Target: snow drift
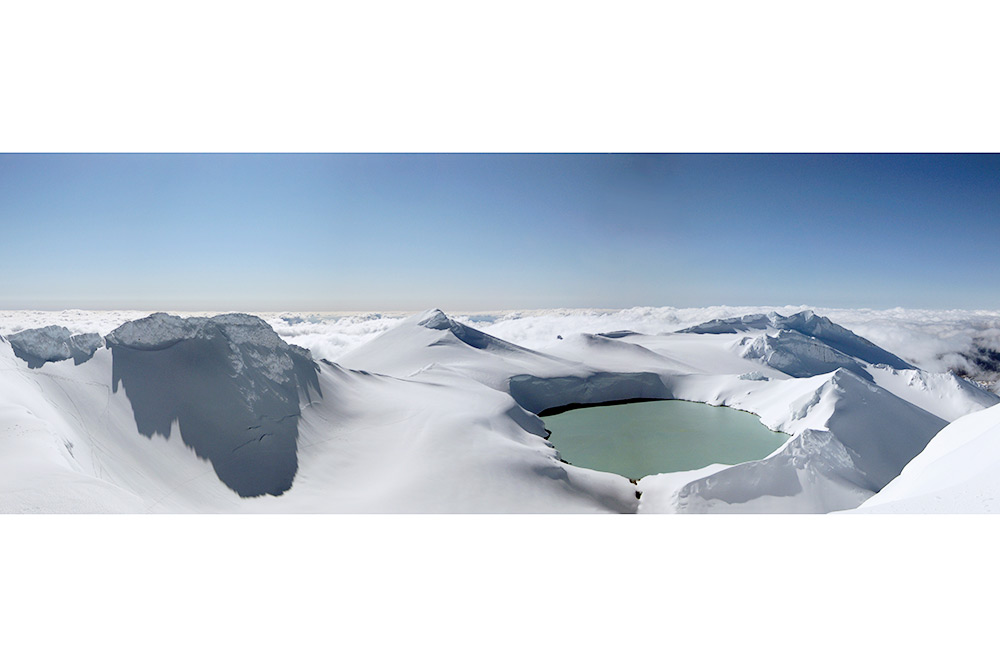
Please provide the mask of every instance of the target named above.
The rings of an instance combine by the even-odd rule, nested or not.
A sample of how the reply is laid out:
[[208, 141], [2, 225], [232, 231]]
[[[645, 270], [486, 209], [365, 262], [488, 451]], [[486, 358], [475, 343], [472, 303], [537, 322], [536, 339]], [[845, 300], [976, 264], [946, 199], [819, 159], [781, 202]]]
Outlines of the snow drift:
[[824, 317], [817, 315], [810, 309], [788, 316], [782, 316], [775, 312], [765, 314], [749, 315], [737, 318], [719, 319], [682, 330], [681, 333], [735, 333], [756, 330], [774, 330], [782, 332], [793, 332], [825, 344], [834, 350], [871, 364], [884, 364], [899, 369], [913, 369], [911, 365], [894, 355]]

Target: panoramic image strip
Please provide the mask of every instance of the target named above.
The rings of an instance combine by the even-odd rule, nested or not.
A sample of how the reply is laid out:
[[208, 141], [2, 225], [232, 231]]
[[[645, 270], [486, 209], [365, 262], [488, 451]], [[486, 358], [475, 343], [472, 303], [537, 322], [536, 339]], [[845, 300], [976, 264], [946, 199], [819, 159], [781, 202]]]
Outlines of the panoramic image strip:
[[985, 154], [0, 154], [0, 222], [6, 234], [0, 277], [0, 513], [982, 513], [1000, 511], [1000, 307], [993, 250], [1000, 242], [1000, 156]]
[[894, 0], [820, 5], [797, 2], [432, 2], [151, 3], [5, 3], [2, 18], [0, 134], [0, 555], [4, 663], [18, 667], [412, 665], [479, 667], [653, 665], [980, 665], [992, 656], [1000, 478], [1000, 102], [995, 79], [1000, 4], [963, 0], [938, 6]]

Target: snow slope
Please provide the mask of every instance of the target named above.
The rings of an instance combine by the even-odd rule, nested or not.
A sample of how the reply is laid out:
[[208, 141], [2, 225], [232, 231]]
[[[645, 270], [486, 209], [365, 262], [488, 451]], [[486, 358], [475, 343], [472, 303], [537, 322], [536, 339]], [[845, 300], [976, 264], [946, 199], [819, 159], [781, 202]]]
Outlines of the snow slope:
[[959, 418], [940, 432], [904, 469], [902, 473], [856, 511], [874, 513], [923, 513], [938, 512], [951, 513], [992, 512], [1000, 511], [1000, 405]]
[[669, 474], [646, 477], [638, 483], [650, 511], [707, 512], [823, 512], [854, 507], [888, 483], [946, 422], [843, 369], [826, 375], [765, 385], [761, 390], [723, 400], [725, 404], [760, 414], [765, 425], [794, 435], [784, 446], [765, 460], [734, 465], [679, 487]]
[[[544, 360], [524, 359], [530, 350], [491, 346], [461, 346], [461, 354], [441, 355], [434, 367], [447, 368], [509, 391], [522, 407], [536, 413], [566, 405], [589, 404], [632, 398], [679, 398], [735, 407], [759, 414], [766, 426], [795, 435], [782, 449], [764, 461], [713, 471], [679, 488], [671, 475], [652, 476], [639, 481], [640, 511], [824, 511], [855, 507], [892, 478], [947, 422], [872, 382], [866, 363], [796, 331], [778, 331], [773, 337], [792, 341], [779, 355], [746, 355], [746, 338], [737, 334], [722, 335], [686, 334], [641, 335], [624, 332], [607, 335], [570, 336], [544, 349]], [[340, 360], [368, 369], [399, 373], [413, 370], [415, 363], [400, 366], [398, 360], [427, 358], [425, 349], [460, 346], [461, 340], [440, 310], [412, 318]], [[852, 342], [848, 349], [862, 350], [868, 359], [885, 358], [873, 344]], [[425, 319], [434, 322], [435, 329], [456, 335], [431, 339], [415, 329], [426, 325]], [[578, 364], [568, 369], [552, 361], [566, 358]], [[809, 382], [794, 380], [788, 370]]]
[[[637, 504], [633, 485], [616, 475], [575, 468], [559, 462], [555, 451], [546, 444], [540, 420], [519, 408], [508, 395], [450, 372], [427, 371], [421, 381], [347, 370], [327, 362], [315, 365], [315, 382], [298, 395], [297, 433], [292, 444], [297, 466], [292, 485], [247, 490], [216, 452], [201, 450], [198, 430], [219, 404], [219, 391], [231, 428], [257, 434], [255, 417], [265, 431], [271, 425], [266, 419], [295, 371], [286, 361], [296, 353], [259, 320], [238, 318], [183, 321], [160, 315], [117, 329], [90, 362], [77, 367], [64, 360], [27, 373], [9, 345], [1, 341], [0, 433], [11, 433], [0, 453], [6, 474], [0, 496], [1, 511], [450, 512], [633, 512]], [[264, 471], [281, 473], [288, 444], [286, 439], [277, 459], [268, 452], [254, 452]], [[101, 488], [89, 503], [75, 504], [81, 483]], [[180, 398], [202, 382], [212, 391], [187, 402]], [[26, 429], [44, 429], [46, 438], [22, 439]], [[157, 386], [164, 389], [148, 411], [146, 405]], [[231, 444], [231, 433], [225, 430], [218, 439]], [[143, 376], [151, 382], [149, 388], [134, 383]]]
[[[951, 375], [922, 372], [828, 320], [806, 313], [788, 316], [762, 315], [701, 325], [705, 333], [604, 333], [566, 335], [537, 350], [516, 345], [432, 309], [375, 333], [334, 362], [314, 360], [307, 350], [286, 343], [264, 319], [238, 314], [185, 318], [160, 313], [125, 322], [102, 338], [55, 327], [14, 333], [0, 343], [0, 511], [305, 512], [825, 512], [856, 507], [888, 484], [948, 421], [995, 404], [1000, 399]], [[757, 414], [767, 427], [790, 434], [787, 443], [762, 461], [645, 477], [637, 485], [617, 475], [578, 468], [561, 461], [536, 414], [555, 408], [638, 398], [673, 398], [730, 406]]]
[[443, 366], [494, 388], [500, 388], [510, 376], [519, 372], [534, 372], [541, 368], [548, 373], [585, 373], [584, 366], [509, 343], [452, 320], [439, 310], [435, 309], [408, 318], [399, 325], [337, 359], [340, 366], [400, 377], [409, 377], [436, 366]]
[[913, 369], [911, 365], [869, 341], [834, 323], [827, 318], [817, 315], [810, 309], [788, 316], [782, 316], [775, 312], [764, 315], [757, 314], [735, 318], [719, 319], [682, 330], [686, 333], [733, 333], [757, 330], [769, 330], [798, 333], [805, 337], [824, 343], [831, 348], [844, 354], [872, 364], [884, 364], [899, 369]]

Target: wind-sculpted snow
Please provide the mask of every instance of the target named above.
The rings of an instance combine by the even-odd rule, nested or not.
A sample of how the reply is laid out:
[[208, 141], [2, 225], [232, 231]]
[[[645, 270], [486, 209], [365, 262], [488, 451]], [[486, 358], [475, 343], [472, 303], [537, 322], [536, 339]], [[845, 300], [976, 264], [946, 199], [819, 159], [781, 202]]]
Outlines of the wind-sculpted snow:
[[871, 381], [871, 376], [856, 359], [840, 352], [820, 341], [793, 330], [780, 330], [772, 334], [765, 333], [753, 338], [745, 338], [740, 341], [743, 358], [759, 360], [770, 367], [783, 372], [793, 377], [808, 377], [824, 374], [842, 367]]
[[[854, 461], [854, 467], [863, 472], [871, 490], [877, 491], [893, 479], [912, 458], [921, 452], [929, 440], [948, 423], [944, 420], [845, 370], [838, 370], [830, 376], [829, 389], [832, 394], [833, 409], [825, 424], [848, 449]], [[878, 419], [869, 413], [874, 407], [877, 411]]]
[[677, 511], [687, 513], [724, 512], [773, 512], [790, 513], [811, 512], [854, 507], [871, 495], [867, 480], [854, 468], [847, 448], [829, 431], [808, 429], [791, 439], [779, 453], [764, 460], [736, 465], [687, 484], [677, 493]]
[[401, 377], [411, 377], [437, 367], [445, 367], [465, 375], [494, 389], [506, 389], [510, 377], [519, 373], [540, 372], [547, 374], [573, 375], [589, 372], [585, 366], [557, 357], [511, 344], [453, 320], [436, 308], [406, 319], [398, 326], [386, 331], [362, 346], [338, 358], [338, 364], [346, 367]]
[[39, 368], [46, 363], [73, 359], [75, 364], [83, 363], [92, 357], [98, 348], [105, 346], [103, 338], [95, 333], [74, 335], [65, 327], [52, 325], [43, 328], [26, 330], [9, 335], [7, 339], [17, 357], [27, 362], [29, 368]]
[[949, 422], [953, 421], [968, 414], [1000, 403], [1000, 396], [987, 391], [977, 384], [950, 373], [934, 373], [919, 369], [909, 370], [899, 370], [883, 365], [877, 365], [867, 367], [878, 385], [905, 400]]
[[211, 463], [221, 481], [242, 496], [279, 495], [291, 487], [297, 468], [297, 445], [300, 394], [307, 401], [320, 394], [316, 366], [304, 350], [295, 349], [280, 339], [264, 321], [249, 315], [222, 315], [211, 318], [181, 318], [160, 313], [121, 326], [106, 337], [113, 356], [112, 390], [116, 392], [121, 384], [131, 404], [139, 433], [151, 438], [155, 433], [169, 438], [175, 421], [185, 444]]
[[773, 326], [772, 316], [777, 316], [776, 312], [770, 315], [760, 314], [747, 315], [740, 317], [720, 319], [715, 319], [695, 326], [682, 329], [677, 333], [722, 334], [739, 333], [757, 329], [765, 329]]
[[694, 473], [663, 474], [644, 478], [638, 482], [648, 511], [705, 512], [823, 512], [853, 508], [882, 488], [906, 465], [947, 422], [846, 371], [842, 369], [825, 375], [776, 383], [769, 382], [748, 394], [733, 391], [721, 403], [760, 414], [765, 425], [794, 435], [782, 448], [763, 460]]
[[713, 320], [700, 325], [683, 329], [679, 333], [706, 333], [711, 334], [738, 333], [756, 330], [772, 329], [787, 332], [795, 332], [822, 342], [834, 350], [868, 363], [877, 364], [885, 364], [897, 369], [912, 369], [913, 366], [887, 351], [880, 348], [871, 342], [832, 322], [828, 318], [816, 315], [813, 311], [807, 310], [788, 316], [782, 316], [776, 313], [748, 315], [742, 317]]
[[417, 324], [425, 328], [433, 330], [449, 331], [460, 341], [478, 350], [493, 350], [505, 352], [515, 352], [528, 351], [524, 349], [465, 325], [451, 319], [440, 310], [435, 309], [421, 316]]
[[773, 313], [774, 328], [800, 332], [804, 335], [812, 337], [847, 355], [871, 364], [884, 364], [900, 370], [913, 368], [913, 366], [897, 356], [879, 347], [870, 341], [833, 322], [828, 318], [816, 315], [812, 310], [806, 310], [784, 318]]

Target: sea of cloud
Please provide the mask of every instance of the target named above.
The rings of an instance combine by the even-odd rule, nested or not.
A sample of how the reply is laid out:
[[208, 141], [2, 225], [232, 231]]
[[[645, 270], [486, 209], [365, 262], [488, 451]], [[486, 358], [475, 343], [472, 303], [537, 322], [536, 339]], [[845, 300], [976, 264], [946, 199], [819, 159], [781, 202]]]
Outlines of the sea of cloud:
[[924, 369], [935, 372], [960, 371], [973, 376], [982, 375], [982, 370], [974, 365], [974, 360], [982, 357], [984, 351], [1000, 351], [1000, 311], [978, 310], [929, 310], [897, 308], [886, 310], [852, 309], [815, 309], [819, 313]]
[[[811, 309], [930, 372], [958, 371], [986, 382], [996, 382], [1000, 376], [977, 363], [986, 350], [1000, 350], [1000, 311], [977, 310], [867, 309], [833, 309], [816, 307]], [[560, 336], [575, 333], [596, 333], [623, 330], [654, 334], [670, 332], [717, 318], [774, 311], [787, 315], [811, 307], [810, 306], [720, 306], [696, 308], [643, 307], [615, 310], [593, 309], [565, 309], [448, 313], [454, 318], [510, 342], [536, 349], [550, 346]], [[334, 360], [401, 322], [408, 313], [285, 313], [257, 313], [287, 341], [310, 349], [316, 357]], [[0, 311], [0, 335], [53, 324], [64, 326], [75, 333], [96, 332], [105, 335], [124, 322], [148, 315], [147, 311]], [[180, 315], [210, 315], [191, 312]]]

